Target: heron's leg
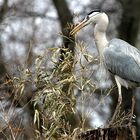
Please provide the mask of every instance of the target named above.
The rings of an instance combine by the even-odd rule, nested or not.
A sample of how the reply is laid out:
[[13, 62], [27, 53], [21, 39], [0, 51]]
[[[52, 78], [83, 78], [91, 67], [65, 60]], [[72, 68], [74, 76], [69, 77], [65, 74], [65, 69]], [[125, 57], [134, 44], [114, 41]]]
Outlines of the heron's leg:
[[115, 76], [115, 80], [118, 88], [118, 101], [115, 111], [111, 120], [109, 124], [110, 126], [114, 121], [116, 116], [120, 108], [120, 106], [122, 102], [122, 96], [121, 89], [121, 85], [117, 77], [118, 76]]

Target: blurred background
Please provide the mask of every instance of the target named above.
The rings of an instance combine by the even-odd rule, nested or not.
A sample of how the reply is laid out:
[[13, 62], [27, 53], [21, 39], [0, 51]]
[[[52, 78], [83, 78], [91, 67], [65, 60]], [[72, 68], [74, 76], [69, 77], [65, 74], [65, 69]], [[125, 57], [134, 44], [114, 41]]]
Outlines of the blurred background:
[[[33, 119], [33, 113], [31, 108], [27, 106], [23, 108], [27, 102], [27, 100], [33, 96], [34, 86], [27, 86], [25, 95], [24, 97], [18, 106], [11, 106], [12, 102], [10, 93], [12, 92], [10, 87], [3, 87], [4, 75], [15, 76], [20, 76], [19, 68], [23, 67], [34, 70], [34, 62], [38, 55], [42, 55], [51, 48], [55, 48], [65, 46], [64, 48], [68, 48], [72, 51], [74, 55], [80, 58], [80, 54], [72, 48], [70, 48], [66, 39], [62, 34], [66, 36], [69, 34], [65, 30], [68, 25], [77, 23], [86, 16], [87, 13], [94, 9], [101, 9], [108, 14], [110, 21], [107, 33], [109, 40], [116, 37], [120, 38], [128, 42], [140, 50], [140, 14], [139, 10], [140, 6], [140, 1], [138, 0], [74, 0], [0, 0], [0, 76], [1, 80], [0, 101], [0, 115], [1, 121], [0, 128], [2, 132], [11, 121], [16, 120], [18, 124], [21, 123], [22, 127], [26, 129], [24, 139], [31, 138], [33, 134], [32, 125], [28, 125]], [[112, 114], [117, 102], [117, 91], [116, 87], [111, 95], [101, 101], [102, 97], [106, 91], [105, 89], [110, 88], [113, 84], [111, 79], [107, 81], [100, 81], [99, 83], [100, 75], [97, 64], [90, 62], [88, 65], [90, 71], [87, 72], [95, 83], [98, 88], [92, 96], [85, 93], [84, 97], [88, 96], [88, 100], [83, 103], [85, 107], [85, 113], [88, 113], [88, 118], [87, 127], [91, 128], [104, 127], [108, 122], [108, 120]], [[140, 91], [138, 87], [137, 89], [123, 89], [123, 103], [122, 107], [126, 114], [131, 110], [131, 99], [134, 94], [136, 97], [136, 103], [135, 110], [136, 120], [135, 124], [137, 127], [137, 135], [140, 135]], [[89, 26], [81, 30], [76, 37], [75, 42], [83, 42], [87, 52], [94, 60], [99, 58], [94, 41], [93, 30], [93, 25], [89, 25]], [[76, 107], [79, 112], [82, 112], [81, 101], [83, 97], [80, 90], [75, 90], [76, 100]], [[48, 52], [47, 64], [50, 69], [54, 66], [49, 60], [49, 54]], [[6, 120], [3, 113], [8, 112]], [[94, 106], [99, 105], [93, 109], [93, 103], [94, 101]], [[83, 63], [87, 62], [83, 59], [81, 59]], [[3, 134], [1, 132], [0, 137], [3, 138]], [[95, 71], [92, 75], [92, 71]], [[19, 129], [14, 131], [20, 131]]]

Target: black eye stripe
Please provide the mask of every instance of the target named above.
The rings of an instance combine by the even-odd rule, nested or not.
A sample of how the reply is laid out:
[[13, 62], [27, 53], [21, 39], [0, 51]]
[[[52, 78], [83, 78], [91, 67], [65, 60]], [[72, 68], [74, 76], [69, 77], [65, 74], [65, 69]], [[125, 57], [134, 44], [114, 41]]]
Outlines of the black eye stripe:
[[96, 10], [93, 10], [86, 15], [89, 15], [95, 12], [103, 12], [99, 9], [94, 9]]

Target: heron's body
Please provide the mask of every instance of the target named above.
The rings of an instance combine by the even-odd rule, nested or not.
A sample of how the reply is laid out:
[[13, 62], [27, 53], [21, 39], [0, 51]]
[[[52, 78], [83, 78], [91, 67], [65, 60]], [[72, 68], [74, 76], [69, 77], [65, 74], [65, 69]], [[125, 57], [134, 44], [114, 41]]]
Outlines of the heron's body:
[[126, 87], [126, 88], [135, 86], [139, 85], [140, 81], [140, 51], [131, 45], [124, 41], [120, 39], [112, 39], [108, 44], [106, 48], [104, 49], [103, 54], [104, 59], [103, 59], [105, 66], [112, 74], [117, 75], [122, 86]]
[[100, 57], [100, 62], [105, 68], [108, 71], [114, 75], [118, 89], [119, 96], [118, 100], [118, 104], [116, 108], [116, 110], [113, 116], [112, 121], [113, 121], [115, 117], [121, 103], [122, 102], [121, 87], [122, 86], [126, 87], [126, 88], [134, 86], [138, 86], [140, 83], [140, 51], [128, 43], [120, 39], [118, 39], [116, 38], [109, 41], [108, 41], [106, 36], [106, 32], [109, 22], [108, 16], [105, 13], [98, 10], [97, 10], [90, 12], [85, 18], [85, 19], [76, 26], [71, 33], [73, 34], [77, 32], [77, 31], [91, 23], [95, 24], [94, 25], [94, 35], [96, 46], [97, 46]]

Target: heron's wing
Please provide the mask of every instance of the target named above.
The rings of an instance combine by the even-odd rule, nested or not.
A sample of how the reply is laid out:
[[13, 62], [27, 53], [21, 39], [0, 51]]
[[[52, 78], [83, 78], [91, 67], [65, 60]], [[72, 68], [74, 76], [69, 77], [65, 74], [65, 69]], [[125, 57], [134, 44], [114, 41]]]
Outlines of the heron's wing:
[[108, 49], [107, 47], [104, 51], [104, 62], [108, 70], [114, 74], [115, 74], [127, 80], [133, 81], [136, 82], [140, 82], [140, 51], [126, 42], [122, 40], [118, 39], [114, 39], [109, 42]]

